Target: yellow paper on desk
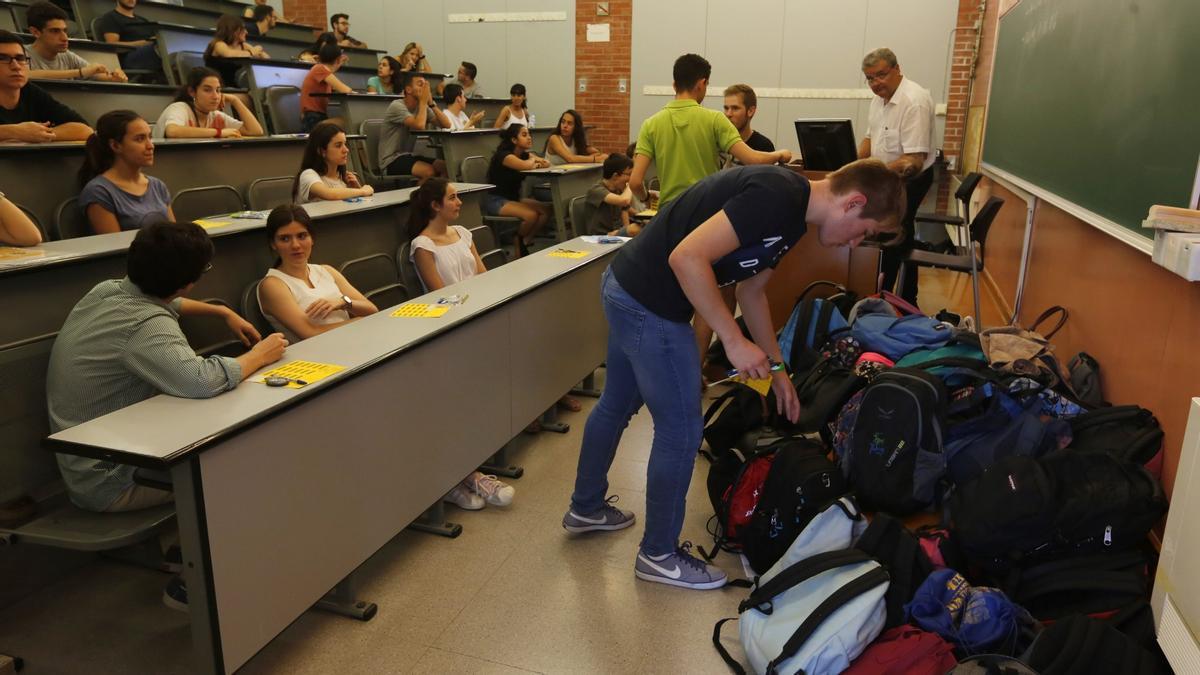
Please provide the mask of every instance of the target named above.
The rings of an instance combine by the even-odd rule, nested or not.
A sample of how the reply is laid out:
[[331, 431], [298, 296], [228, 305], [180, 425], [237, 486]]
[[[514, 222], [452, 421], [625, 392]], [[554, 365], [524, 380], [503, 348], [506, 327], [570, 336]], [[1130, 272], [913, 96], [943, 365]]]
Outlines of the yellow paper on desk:
[[227, 226], [232, 224], [232, 220], [195, 219], [193, 222], [207, 230]]
[[634, 217], [647, 219], [652, 218], [657, 215], [657, 209], [652, 209], [648, 208], [634, 214]]
[[[292, 361], [269, 370], [253, 378], [254, 382], [263, 383], [267, 377], [275, 376], [284, 377], [290, 380], [299, 380], [309, 384], [326, 378], [345, 369], [343, 366], [305, 361]], [[298, 389], [304, 386], [293, 381], [286, 384], [288, 388]]]
[[391, 313], [391, 317], [416, 318], [434, 318], [442, 316], [449, 310], [449, 306], [442, 306], [424, 303], [408, 303], [401, 306]]
[[752, 378], [748, 379], [744, 379], [739, 377], [738, 381], [754, 390], [762, 396], [766, 396], [770, 390], [772, 381], [771, 378], [757, 379]]
[[21, 248], [0, 246], [0, 261], [9, 261], [24, 260], [44, 256], [46, 251], [35, 249], [27, 249]]
[[585, 257], [589, 255], [590, 251], [581, 251], [566, 249], [556, 249], [549, 250], [547, 254], [550, 257], [577, 259]]

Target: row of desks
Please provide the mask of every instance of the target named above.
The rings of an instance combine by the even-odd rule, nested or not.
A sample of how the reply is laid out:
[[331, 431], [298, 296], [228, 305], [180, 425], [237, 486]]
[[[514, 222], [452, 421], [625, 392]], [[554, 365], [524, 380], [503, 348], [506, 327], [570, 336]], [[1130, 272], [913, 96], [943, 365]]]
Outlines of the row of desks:
[[[575, 240], [568, 247], [590, 254], [578, 260], [537, 253], [415, 301], [454, 292], [470, 298], [438, 319], [403, 319], [381, 313], [291, 346], [283, 361], [304, 360], [346, 366], [344, 371], [299, 390], [274, 389], [250, 382], [211, 400], [188, 400], [159, 396], [60, 433], [49, 440], [53, 450], [168, 470], [174, 484], [197, 667], [202, 672], [233, 672], [439, 498], [602, 362], [607, 330], [599, 302], [599, 277], [616, 247]], [[49, 254], [76, 247], [75, 256], [0, 271], [0, 291], [23, 311], [32, 299], [50, 305], [85, 292], [97, 280], [121, 276], [124, 249], [133, 232], [45, 245]], [[380, 194], [360, 204], [324, 203], [307, 207], [316, 221], [314, 261], [329, 262], [387, 248], [397, 241], [407, 212], [407, 190]], [[213, 232], [219, 274], [205, 275], [191, 297], [227, 297], [269, 266], [262, 221], [247, 221]], [[477, 215], [479, 186], [461, 185], [465, 222]], [[314, 556], [314, 535], [323, 542]]]
[[[185, 6], [151, 1], [138, 2], [134, 10], [137, 15], [150, 21], [199, 27], [214, 28], [221, 15], [228, 14], [243, 17], [246, 4], [217, 0], [185, 0]], [[285, 41], [290, 44], [303, 43], [312, 44], [319, 29], [299, 24], [279, 22], [264, 39], [255, 38], [253, 42], [267, 44]], [[113, 10], [115, 3], [108, 0], [71, 0], [75, 18], [81, 29], [90, 33], [93, 19]], [[360, 53], [382, 54], [382, 50], [369, 50], [351, 49], [356, 54]], [[271, 47], [265, 47], [269, 52]]]

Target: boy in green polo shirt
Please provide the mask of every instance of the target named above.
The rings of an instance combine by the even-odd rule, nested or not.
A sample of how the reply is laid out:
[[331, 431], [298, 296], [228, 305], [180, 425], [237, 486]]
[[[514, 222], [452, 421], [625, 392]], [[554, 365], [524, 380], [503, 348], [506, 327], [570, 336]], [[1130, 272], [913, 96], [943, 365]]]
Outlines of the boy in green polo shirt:
[[685, 54], [677, 59], [672, 70], [676, 98], [642, 124], [637, 141], [631, 184], [634, 194], [644, 201], [648, 198], [644, 180], [650, 161], [655, 161], [661, 186], [659, 205], [660, 209], [693, 184], [720, 169], [720, 153], [730, 153], [744, 164], [770, 164], [791, 161], [791, 151], [757, 152], [743, 142], [737, 129], [720, 111], [705, 108], [700, 105], [706, 95], [711, 69], [709, 62], [697, 54]]

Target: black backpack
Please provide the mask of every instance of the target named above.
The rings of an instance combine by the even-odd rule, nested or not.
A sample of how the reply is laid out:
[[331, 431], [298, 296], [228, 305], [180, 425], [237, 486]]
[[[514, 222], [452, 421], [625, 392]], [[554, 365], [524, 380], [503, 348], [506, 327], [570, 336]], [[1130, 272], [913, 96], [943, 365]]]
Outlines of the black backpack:
[[803, 438], [790, 438], [775, 444], [776, 454], [766, 479], [756, 509], [742, 537], [742, 550], [754, 570], [760, 574], [766, 572], [788, 549], [799, 533], [811, 519], [832, 502], [847, 493], [845, 481], [835, 465], [830, 461], [821, 445]]
[[1151, 411], [1135, 405], [1123, 405], [1103, 408], [1083, 413], [1069, 420], [1073, 438], [1071, 446], [1075, 450], [1107, 453], [1120, 459], [1143, 465], [1149, 464], [1161, 450], [1164, 434], [1158, 421]]
[[819, 432], [827, 443], [831, 443], [829, 424], [838, 414], [853, 395], [866, 386], [867, 380], [842, 364], [837, 358], [825, 358], [816, 363], [802, 380], [792, 379], [796, 384], [797, 394], [801, 407], [800, 415], [794, 426], [795, 430], [806, 433]]
[[1010, 573], [1001, 586], [1008, 595], [1040, 621], [1052, 621], [1074, 614], [1098, 614], [1117, 611], [1143, 601], [1149, 594], [1147, 575], [1149, 561], [1146, 552], [1139, 547], [1127, 551], [1076, 556], [1029, 566]]
[[1022, 657], [1022, 661], [1027, 663], [1042, 675], [1073, 675], [1077, 673], [1092, 675], [1155, 675], [1172, 672], [1159, 655], [1142, 648], [1136, 641], [1105, 621], [1081, 615], [1074, 615], [1056, 622], [1044, 629]]
[[730, 451], [744, 434], [765, 425], [770, 419], [765, 399], [757, 392], [744, 384], [734, 383], [729, 389], [713, 400], [704, 414], [704, 424], [703, 435], [712, 453], [707, 457], [714, 462]]
[[1121, 551], [1141, 545], [1151, 529], [1166, 512], [1166, 500], [1160, 485], [1143, 467], [1102, 453], [1078, 452], [1067, 449], [1037, 459], [1019, 456], [1006, 457], [984, 471], [978, 478], [952, 491], [947, 504], [952, 526], [966, 555], [973, 561], [999, 574], [1017, 566], [1089, 553]]
[[854, 546], [883, 564], [888, 571], [891, 581], [885, 599], [887, 610], [886, 629], [906, 624], [904, 606], [912, 601], [916, 591], [934, 569], [933, 564], [922, 548], [917, 537], [899, 521], [883, 513], [876, 513]]
[[883, 511], [897, 515], [908, 515], [931, 505], [934, 501], [937, 485], [945, 470], [942, 444], [947, 395], [945, 386], [940, 379], [920, 369], [896, 368], [882, 373], [865, 389], [841, 459], [843, 473], [849, 480], [865, 510]]

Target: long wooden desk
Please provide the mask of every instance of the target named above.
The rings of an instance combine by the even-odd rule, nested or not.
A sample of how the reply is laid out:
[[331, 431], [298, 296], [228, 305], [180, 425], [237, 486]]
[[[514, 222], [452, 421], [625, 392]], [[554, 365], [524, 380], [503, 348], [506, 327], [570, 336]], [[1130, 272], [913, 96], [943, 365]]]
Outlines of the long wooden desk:
[[[112, 110], [127, 109], [135, 111], [153, 125], [166, 106], [173, 102], [179, 87], [164, 85], [118, 83], [88, 80], [32, 80], [38, 86], [44, 89], [56, 99], [75, 110], [93, 126], [100, 116]], [[226, 88], [224, 93], [246, 93], [243, 89]]]
[[[0, 298], [19, 320], [0, 322], [0, 345], [58, 331], [73, 306], [93, 286], [104, 279], [119, 278], [125, 275], [125, 252], [136, 233], [131, 231], [46, 243], [31, 249], [43, 255], [20, 263], [0, 262]], [[382, 192], [359, 203], [325, 202], [305, 206], [318, 222], [313, 262], [335, 264], [382, 251], [393, 256], [404, 237], [410, 189]], [[192, 297], [222, 299], [233, 307], [240, 307], [242, 291], [251, 280], [261, 277], [272, 263], [260, 220], [236, 220], [229, 226], [209, 230], [216, 248], [215, 264], [221, 272], [206, 275], [196, 284]], [[486, 185], [458, 184], [464, 202], [460, 224], [469, 227], [481, 224], [480, 200]]]
[[[313, 64], [296, 61], [287, 61], [275, 59], [263, 60], [251, 60], [249, 67], [249, 88], [261, 90], [273, 85], [289, 85], [300, 89], [304, 79]], [[368, 79], [376, 73], [375, 67], [363, 68], [344, 66], [335, 73], [342, 82], [356, 90], [365, 91]]]
[[[146, 172], [163, 180], [173, 194], [187, 188], [226, 184], [235, 187], [245, 196], [249, 184], [257, 178], [296, 175], [306, 141], [306, 137], [277, 136], [235, 140], [168, 139], [155, 141], [155, 165]], [[83, 162], [83, 143], [52, 143], [48, 144], [0, 144], [0, 176], [8, 177], [0, 188], [11, 200], [28, 208], [48, 227], [53, 220], [56, 207], [63, 201], [78, 194], [81, 188], [74, 177]]]
[[237, 669], [428, 507], [603, 360], [607, 330], [599, 299], [599, 279], [615, 247], [573, 241], [569, 247], [591, 252], [583, 259], [555, 258], [542, 251], [422, 298], [428, 302], [448, 293], [468, 294], [470, 299], [438, 319], [400, 319], [381, 313], [291, 346], [283, 361], [305, 360], [342, 365], [346, 370], [299, 390], [275, 389], [250, 382], [211, 400], [156, 397], [52, 436], [52, 450], [170, 470], [174, 485], [197, 666], [201, 672], [226, 673]]
[[[567, 225], [570, 219], [569, 208], [570, 200], [574, 197], [586, 195], [588, 189], [600, 179], [602, 174], [602, 164], [565, 164], [548, 168], [522, 171], [527, 177], [526, 186], [530, 179], [550, 183], [552, 199], [553, 215], [557, 239], [560, 243], [570, 237]], [[579, 234], [587, 234], [581, 231], [572, 222], [572, 228]]]

